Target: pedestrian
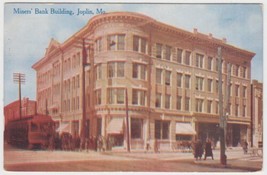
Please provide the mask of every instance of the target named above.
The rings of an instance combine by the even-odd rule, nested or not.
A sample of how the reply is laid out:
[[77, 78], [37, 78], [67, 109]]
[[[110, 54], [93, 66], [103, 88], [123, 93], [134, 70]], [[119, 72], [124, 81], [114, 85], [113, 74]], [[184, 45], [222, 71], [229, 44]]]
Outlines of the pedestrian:
[[244, 155], [245, 154], [247, 154], [248, 150], [248, 145], [247, 141], [244, 141], [243, 146]]
[[159, 153], [159, 144], [157, 139], [155, 139], [154, 142], [154, 151], [155, 153]]
[[205, 161], [207, 157], [212, 157], [212, 160], [214, 160], [213, 155], [211, 143], [211, 140], [209, 139], [207, 139], [205, 145], [205, 155], [204, 159]]
[[203, 153], [203, 149], [202, 145], [201, 140], [198, 140], [195, 144], [194, 149], [195, 147], [194, 152], [194, 156], [196, 160], [200, 159], [201, 160]]

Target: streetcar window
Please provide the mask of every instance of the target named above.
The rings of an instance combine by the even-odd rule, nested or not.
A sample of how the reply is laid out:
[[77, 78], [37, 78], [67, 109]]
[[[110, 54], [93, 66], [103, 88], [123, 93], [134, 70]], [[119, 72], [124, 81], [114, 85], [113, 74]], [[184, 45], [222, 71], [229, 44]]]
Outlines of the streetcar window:
[[38, 131], [38, 125], [34, 123], [31, 123], [31, 131], [33, 132]]

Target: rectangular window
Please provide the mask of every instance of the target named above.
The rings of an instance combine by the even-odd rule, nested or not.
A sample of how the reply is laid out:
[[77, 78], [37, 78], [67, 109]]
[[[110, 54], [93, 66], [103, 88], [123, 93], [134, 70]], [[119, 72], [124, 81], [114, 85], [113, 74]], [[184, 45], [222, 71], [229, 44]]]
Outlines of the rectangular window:
[[182, 104], [182, 97], [181, 96], [177, 96], [176, 108], [177, 110], [181, 110]]
[[185, 88], [188, 88], [189, 90], [190, 86], [190, 75], [185, 75]]
[[235, 114], [237, 118], [239, 115], [239, 105], [237, 103], [235, 106]]
[[235, 94], [238, 98], [239, 94], [239, 85], [235, 85]]
[[170, 123], [169, 121], [165, 121], [155, 120], [155, 138], [158, 139], [169, 139], [170, 129]]
[[212, 102], [213, 101], [209, 100], [207, 102], [207, 113], [212, 113]]
[[109, 104], [115, 104], [115, 95], [116, 89], [108, 89], [108, 100]]
[[96, 91], [96, 103], [97, 105], [101, 105], [101, 89], [97, 90]]
[[166, 46], [166, 58], [165, 59], [170, 61], [171, 59], [171, 48], [172, 50], [171, 46]]
[[156, 101], [154, 102], [156, 102], [155, 106], [158, 108], [161, 108], [161, 96], [163, 96], [159, 93], [157, 93], [156, 96]]
[[165, 74], [165, 85], [170, 86], [171, 84], [171, 71], [167, 71], [166, 69]]
[[243, 78], [246, 78], [246, 76], [247, 72], [246, 74], [247, 70], [246, 67], [243, 67]]
[[141, 139], [143, 134], [142, 133], [143, 120], [138, 118], [131, 118], [131, 138], [136, 139]]
[[177, 87], [182, 87], [182, 74], [181, 73], [177, 73]]
[[77, 82], [76, 85], [77, 83], [77, 88], [81, 87], [80, 86], [80, 79], [78, 74], [76, 77]]
[[208, 79], [208, 92], [212, 92], [212, 79]]
[[208, 57], [208, 63], [207, 68], [208, 70], [212, 70], [212, 62], [213, 58], [212, 57]]
[[158, 58], [162, 59], [162, 44], [157, 43], [156, 46], [156, 58]]
[[139, 49], [139, 37], [138, 36], [134, 36], [133, 39], [133, 51], [137, 51], [138, 53]]
[[185, 111], [189, 111], [190, 109], [190, 97], [186, 97], [185, 100]]
[[202, 112], [203, 110], [203, 101], [205, 100], [201, 99], [196, 99], [196, 107], [195, 105], [196, 109], [195, 108], [196, 112]]
[[197, 52], [196, 57], [196, 67], [201, 68], [203, 68], [203, 63], [204, 55], [198, 54]]
[[162, 69], [157, 69], [156, 67], [156, 83], [158, 84], [162, 84]]
[[218, 114], [219, 112], [219, 102], [217, 100], [215, 103], [215, 113]]
[[117, 77], [124, 77], [124, 64], [126, 63], [122, 62], [117, 62]]
[[132, 91], [132, 104], [134, 105], [138, 105], [138, 90], [134, 89]]
[[195, 89], [201, 91], [203, 91], [203, 84], [204, 78], [200, 77], [196, 77], [196, 85]]
[[235, 74], [237, 76], [239, 76], [239, 67], [240, 66], [236, 65]]
[[243, 97], [246, 98], [247, 94], [246, 96], [247, 89], [244, 85], [243, 88]]
[[96, 52], [101, 52], [102, 50], [102, 38], [100, 38], [96, 40], [96, 50], [95, 48]]
[[97, 73], [96, 77], [97, 79], [101, 79], [102, 77], [102, 68], [101, 64], [98, 64], [96, 68], [97, 69], [96, 72]]
[[108, 50], [115, 50], [117, 46], [116, 35], [112, 35], [108, 36]]
[[184, 64], [189, 65], [190, 65], [191, 61], [190, 62], [191, 58], [191, 52], [190, 51], [186, 51], [185, 57]]
[[177, 62], [181, 64], [182, 62], [182, 56], [183, 50], [181, 49], [177, 49]]
[[215, 86], [215, 92], [218, 93], [219, 91], [219, 82], [220, 81], [216, 80], [216, 86], [215, 84], [216, 88]]
[[146, 65], [139, 64], [141, 65], [139, 65], [140, 69], [140, 79], [145, 80], [146, 80]]
[[246, 105], [243, 105], [243, 112], [242, 113], [243, 117], [246, 117]]
[[115, 77], [115, 62], [112, 62], [108, 63], [108, 77], [111, 78]]
[[117, 89], [117, 104], [124, 104], [124, 98], [125, 100], [124, 95], [124, 91], [126, 90], [122, 89]]
[[157, 139], [161, 139], [161, 121], [157, 120], [155, 120], [155, 138]]
[[138, 64], [135, 64], [134, 62], [133, 67], [133, 78], [138, 78]]
[[118, 35], [118, 50], [125, 50], [125, 35]]
[[170, 109], [171, 100], [171, 96], [166, 94], [165, 95], [165, 107], [166, 109]]
[[163, 123], [162, 121], [162, 139], [169, 139], [169, 130], [170, 122], [168, 122], [164, 121]]
[[147, 43], [146, 39], [142, 38], [140, 38], [141, 40], [141, 51], [142, 53], [146, 53], [146, 49]]

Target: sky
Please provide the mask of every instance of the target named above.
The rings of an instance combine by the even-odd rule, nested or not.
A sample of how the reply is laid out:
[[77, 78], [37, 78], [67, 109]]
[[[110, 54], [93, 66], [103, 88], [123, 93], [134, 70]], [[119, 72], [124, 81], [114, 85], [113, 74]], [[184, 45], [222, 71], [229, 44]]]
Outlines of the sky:
[[[263, 82], [263, 12], [261, 4], [121, 4], [66, 4], [37, 4], [39, 3], [31, 4], [27, 3], [19, 4], [10, 4], [6, 3], [4, 6], [4, 57], [3, 65], [4, 69], [4, 106], [18, 99], [18, 85], [13, 82], [13, 72], [25, 73], [26, 77], [26, 82], [22, 87], [22, 97], [28, 97], [34, 101], [36, 98], [36, 72], [30, 67], [43, 57], [48, 46], [52, 38], [62, 43], [87, 24], [87, 22], [95, 15], [76, 15], [78, 8], [83, 9], [89, 9], [93, 11], [97, 9], [101, 9], [106, 12], [127, 11], [141, 13], [162, 22], [188, 31], [193, 32], [193, 28], [197, 28], [200, 33], [208, 34], [212, 33], [214, 37], [219, 39], [226, 38], [228, 44], [256, 53], [255, 57], [252, 60], [252, 72], [251, 79], [255, 79]], [[74, 11], [75, 15], [36, 14], [33, 12], [37, 9], [63, 8]], [[24, 10], [32, 10], [30, 14], [14, 14], [14, 8]]]

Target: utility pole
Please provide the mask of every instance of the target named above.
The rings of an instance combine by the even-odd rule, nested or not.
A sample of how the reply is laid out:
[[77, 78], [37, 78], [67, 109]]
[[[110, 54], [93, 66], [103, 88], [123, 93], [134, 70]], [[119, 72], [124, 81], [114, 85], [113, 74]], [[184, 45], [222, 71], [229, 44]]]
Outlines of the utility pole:
[[22, 119], [22, 111], [21, 96], [21, 83], [24, 84], [25, 82], [25, 74], [19, 73], [13, 73], [13, 79], [14, 83], [18, 83], [19, 85], [19, 118]]
[[[225, 104], [224, 105], [225, 109], [224, 114], [225, 117], [224, 122], [224, 127], [225, 133], [224, 131], [225, 136], [225, 140], [226, 140], [227, 132], [226, 133], [227, 129], [227, 122], [230, 110], [229, 99], [230, 101], [230, 94], [231, 88], [230, 90], [231, 72], [231, 63], [228, 63], [227, 66], [227, 81], [226, 79], [227, 83], [226, 81], [227, 88], [226, 86]], [[227, 145], [226, 141], [225, 142]]]
[[127, 151], [130, 152], [130, 137], [129, 134], [130, 136], [129, 131], [129, 123], [128, 108], [128, 95], [127, 86], [125, 90], [126, 96], [126, 127], [127, 141]]
[[225, 118], [223, 110], [223, 102], [222, 85], [222, 58], [221, 47], [219, 47], [218, 50], [218, 71], [219, 87], [218, 86], [219, 94], [219, 116], [220, 124], [219, 122], [220, 136], [220, 160], [221, 164], [226, 165], [225, 145]]

